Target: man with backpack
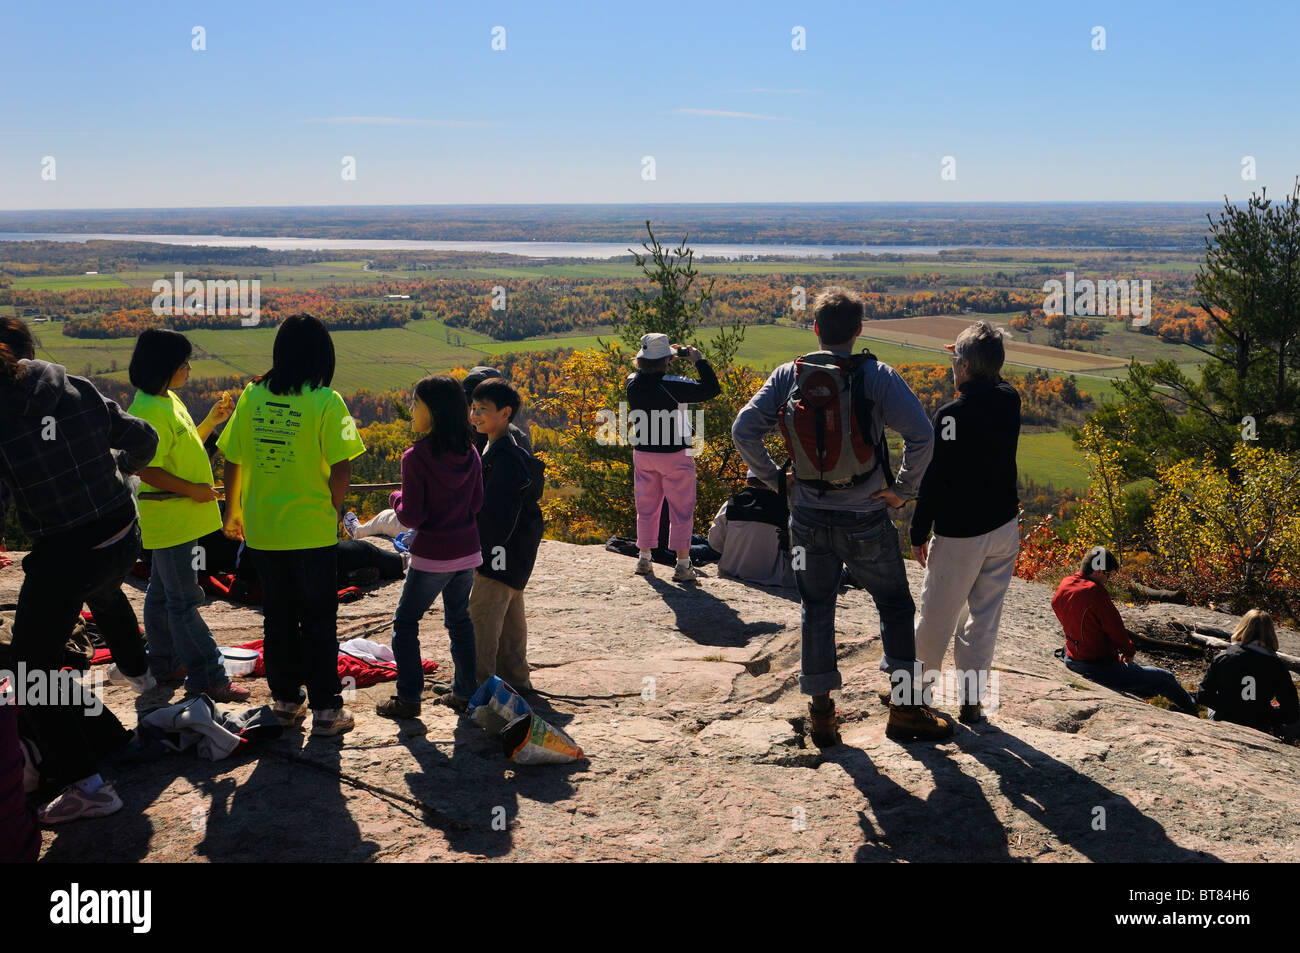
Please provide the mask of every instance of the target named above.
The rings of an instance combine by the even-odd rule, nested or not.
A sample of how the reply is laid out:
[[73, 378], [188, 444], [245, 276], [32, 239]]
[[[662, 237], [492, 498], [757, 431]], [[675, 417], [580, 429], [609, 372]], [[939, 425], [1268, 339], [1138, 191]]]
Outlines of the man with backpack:
[[[792, 560], [802, 603], [802, 658], [800, 690], [813, 698], [809, 705], [812, 741], [820, 748], [838, 743], [835, 708], [829, 694], [842, 686], [835, 655], [834, 616], [842, 566], [868, 591], [877, 606], [884, 652], [880, 668], [889, 674], [892, 687], [887, 735], [897, 740], [940, 739], [953, 733], [952, 722], [922, 704], [920, 679], [916, 677], [913, 603], [895, 528], [886, 511], [915, 496], [933, 449], [933, 430], [920, 401], [893, 368], [876, 360], [868, 351], [856, 356], [852, 349], [863, 328], [864, 300], [846, 288], [828, 287], [813, 303], [814, 329], [821, 349], [778, 367], [739, 414], [732, 428], [733, 441], [752, 472], [772, 489], [785, 490], [785, 469], [777, 465], [764, 446], [763, 436], [780, 426], [794, 473], [789, 489]], [[904, 454], [897, 478], [891, 477], [884, 433], [886, 425], [904, 437]]]

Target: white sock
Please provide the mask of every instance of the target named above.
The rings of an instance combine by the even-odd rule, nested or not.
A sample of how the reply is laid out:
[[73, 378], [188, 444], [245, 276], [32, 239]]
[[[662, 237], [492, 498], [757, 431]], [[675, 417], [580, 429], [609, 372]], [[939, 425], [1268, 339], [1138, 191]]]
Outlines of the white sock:
[[639, 552], [639, 558], [647, 561], [651, 560], [651, 551], [642, 549]]
[[92, 794], [104, 785], [104, 781], [101, 774], [97, 773], [76, 782], [76, 786], [85, 794]]
[[689, 557], [685, 558], [680, 558], [679, 556], [677, 563], [677, 567], [690, 567], [691, 563]]

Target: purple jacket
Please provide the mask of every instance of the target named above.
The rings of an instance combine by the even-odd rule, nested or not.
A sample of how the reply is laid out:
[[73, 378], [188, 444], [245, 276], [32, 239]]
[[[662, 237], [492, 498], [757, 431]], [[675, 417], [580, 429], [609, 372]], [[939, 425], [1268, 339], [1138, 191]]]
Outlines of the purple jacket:
[[453, 560], [478, 552], [480, 548], [476, 517], [484, 502], [481, 462], [478, 451], [472, 447], [464, 454], [446, 453], [435, 455], [428, 440], [419, 440], [403, 454], [401, 465], [402, 489], [391, 493], [390, 502], [400, 523], [417, 531], [410, 545], [412, 555], [437, 560]]

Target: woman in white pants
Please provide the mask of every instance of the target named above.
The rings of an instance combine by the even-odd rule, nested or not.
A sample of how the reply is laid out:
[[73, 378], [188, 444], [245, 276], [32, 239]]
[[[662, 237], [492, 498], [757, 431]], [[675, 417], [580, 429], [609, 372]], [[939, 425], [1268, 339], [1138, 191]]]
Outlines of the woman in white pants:
[[1002, 331], [981, 320], [967, 329], [950, 346], [957, 396], [938, 410], [934, 416], [935, 451], [920, 488], [911, 528], [911, 541], [920, 564], [926, 569], [916, 633], [916, 655], [927, 687], [944, 676], [940, 668], [949, 643], [955, 636], [953, 677], [961, 702], [960, 720], [971, 724], [983, 719], [981, 704], [989, 694], [989, 675], [1005, 593], [1012, 576], [1019, 545], [1016, 456], [1020, 419], [1020, 396], [999, 374], [1005, 358]]

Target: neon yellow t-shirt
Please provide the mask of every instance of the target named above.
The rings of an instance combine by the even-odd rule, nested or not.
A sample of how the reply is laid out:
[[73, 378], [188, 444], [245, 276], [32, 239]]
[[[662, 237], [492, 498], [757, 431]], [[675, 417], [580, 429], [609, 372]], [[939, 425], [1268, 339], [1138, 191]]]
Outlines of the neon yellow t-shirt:
[[[138, 391], [128, 410], [129, 414], [147, 421], [159, 435], [157, 450], [149, 465], [163, 470], [181, 479], [196, 483], [213, 484], [213, 477], [209, 457], [185, 404], [170, 389], [165, 396], [157, 396]], [[143, 547], [150, 549], [161, 549], [192, 542], [220, 528], [223, 523], [217, 501], [201, 503], [186, 497], [178, 496], [164, 500], [138, 499], [139, 518]], [[141, 480], [140, 492], [166, 492]]]
[[301, 394], [276, 395], [260, 382], [246, 387], [218, 444], [228, 462], [239, 465], [245, 541], [249, 547], [265, 550], [317, 549], [337, 543], [337, 520], [328, 484], [331, 465], [355, 458], [367, 450], [342, 397], [329, 387], [305, 388]]

